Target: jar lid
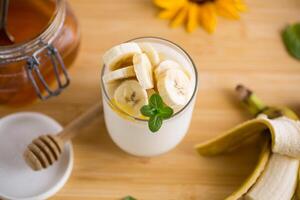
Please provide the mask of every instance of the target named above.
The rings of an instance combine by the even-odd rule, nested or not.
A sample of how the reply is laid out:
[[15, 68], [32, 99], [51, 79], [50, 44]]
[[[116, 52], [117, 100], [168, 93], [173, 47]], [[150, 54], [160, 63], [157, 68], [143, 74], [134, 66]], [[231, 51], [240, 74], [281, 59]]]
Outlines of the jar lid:
[[32, 170], [25, 162], [23, 158], [23, 153], [28, 144], [30, 144], [33, 139], [41, 135], [48, 134], [54, 134], [63, 129], [56, 121], [49, 117], [38, 113], [24, 112], [10, 115], [0, 119], [0, 198], [9, 199], [46, 199], [53, 195], [63, 187], [70, 175], [73, 167], [73, 151], [71, 143], [68, 143], [65, 147], [60, 159], [53, 165], [46, 169], [38, 172]]

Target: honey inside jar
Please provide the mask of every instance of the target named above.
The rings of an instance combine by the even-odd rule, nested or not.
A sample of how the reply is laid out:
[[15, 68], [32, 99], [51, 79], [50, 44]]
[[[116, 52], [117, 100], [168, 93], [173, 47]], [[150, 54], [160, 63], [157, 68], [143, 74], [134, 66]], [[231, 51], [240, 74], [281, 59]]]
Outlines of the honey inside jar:
[[[42, 78], [53, 92], [58, 86], [58, 79], [55, 73], [63, 74], [62, 66], [56, 62], [57, 70], [55, 70], [52, 58], [50, 54], [50, 47], [54, 47], [57, 53], [61, 56], [64, 67], [68, 68], [75, 58], [78, 50], [80, 34], [77, 21], [68, 3], [64, 0], [10, 0], [7, 19], [7, 30], [14, 38], [14, 44], [10, 45], [5, 44], [1, 44], [1, 37], [0, 40], [0, 104], [23, 105], [31, 102], [49, 92], [46, 87], [42, 83]], [[37, 66], [28, 66], [28, 62], [35, 55]], [[61, 92], [55, 92], [49, 96], [56, 96]], [[40, 92], [36, 92], [35, 84]], [[38, 70], [41, 76], [36, 75]], [[29, 78], [32, 73], [32, 79]]]
[[43, 1], [37, 0], [39, 1], [25, 0], [9, 0], [9, 7], [7, 19], [7, 29], [9, 33], [13, 36], [16, 44], [28, 41], [33, 38], [39, 36], [37, 35], [44, 30], [48, 24], [55, 10], [55, 3], [52, 1]]

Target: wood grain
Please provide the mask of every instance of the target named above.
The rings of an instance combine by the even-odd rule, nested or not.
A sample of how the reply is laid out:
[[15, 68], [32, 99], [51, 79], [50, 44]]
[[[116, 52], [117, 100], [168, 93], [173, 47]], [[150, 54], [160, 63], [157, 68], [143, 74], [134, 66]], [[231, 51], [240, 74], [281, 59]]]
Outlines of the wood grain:
[[78, 16], [82, 33], [82, 40], [80, 53], [70, 72], [72, 79], [71, 86], [61, 95], [44, 103], [40, 102], [21, 108], [0, 107], [0, 112], [2, 116], [13, 112], [26, 110], [42, 112], [56, 118], [61, 124], [66, 124], [91, 105], [100, 99], [100, 63], [103, 52], [115, 44], [140, 36], [157, 36], [169, 39], [177, 43], [189, 52], [198, 67], [200, 79], [200, 88], [191, 126], [188, 135], [178, 147], [165, 155], [153, 158], [139, 158], [127, 155], [115, 146], [107, 134], [103, 119], [98, 119], [84, 129], [82, 134], [74, 140], [75, 160], [73, 173], [65, 187], [52, 200], [65, 199], [119, 199], [127, 195], [131, 195], [139, 199], [153, 200], [160, 199], [169, 200], [195, 199], [214, 200], [222, 199], [236, 189], [239, 185], [252, 170], [257, 158], [257, 150], [255, 145], [246, 147], [238, 153], [214, 158], [204, 158], [197, 155], [193, 148], [196, 143], [205, 141], [249, 117], [241, 107], [234, 95], [233, 89], [237, 83], [242, 83], [256, 91], [260, 97], [271, 104], [289, 105], [300, 114], [300, 63], [289, 56], [285, 50], [281, 41], [280, 32], [288, 23], [300, 21], [300, 0], [246, 0], [250, 10], [242, 16], [241, 21], [232, 21], [218, 18], [218, 27], [215, 34], [209, 35], [200, 29], [191, 34], [187, 34], [183, 28], [169, 29], [166, 21], [159, 20], [155, 17], [158, 11], [152, 4], [150, 0], [124, 0], [120, 1], [112, 0], [69, 0]]

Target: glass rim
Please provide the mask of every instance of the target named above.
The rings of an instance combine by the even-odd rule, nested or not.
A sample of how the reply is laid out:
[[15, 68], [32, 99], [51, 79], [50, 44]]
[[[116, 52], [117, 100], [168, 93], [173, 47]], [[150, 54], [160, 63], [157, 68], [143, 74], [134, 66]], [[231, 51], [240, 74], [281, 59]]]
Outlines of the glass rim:
[[[149, 39], [160, 40], [168, 43], [175, 46], [176, 47], [183, 52], [186, 57], [187, 55], [187, 57], [191, 63], [195, 74], [195, 84], [192, 95], [188, 102], [186, 103], [184, 107], [183, 107], [177, 112], [168, 119], [164, 120], [166, 121], [170, 120], [182, 113], [184, 112], [191, 103], [195, 97], [197, 93], [199, 77], [198, 76], [198, 71], [194, 62], [190, 55], [181, 47], [177, 44], [171, 41], [160, 37], [152, 36], [146, 36], [142, 37], [138, 37], [124, 42], [133, 42], [137, 40], [144, 39]], [[103, 64], [101, 71], [101, 82], [102, 90], [104, 94], [106, 102], [107, 101], [108, 101], [108, 105], [112, 107], [113, 111], [115, 109], [123, 114], [127, 117], [134, 120], [142, 122], [146, 122], [148, 121], [147, 119], [143, 119], [130, 115], [113, 104], [110, 99], [104, 86], [105, 83], [103, 81], [104, 72], [105, 68], [106, 67], [104, 63]]]
[[34, 51], [41, 47], [41, 42], [44, 42], [51, 43], [56, 35], [57, 35], [63, 24], [65, 17], [65, 0], [55, 0], [55, 8], [53, 11], [53, 13], [50, 18], [47, 25], [34, 37], [30, 40], [15, 44], [11, 45], [8, 45], [0, 46], [0, 63], [4, 62], [9, 62], [10, 60], [17, 61], [27, 58], [27, 54], [32, 51]]

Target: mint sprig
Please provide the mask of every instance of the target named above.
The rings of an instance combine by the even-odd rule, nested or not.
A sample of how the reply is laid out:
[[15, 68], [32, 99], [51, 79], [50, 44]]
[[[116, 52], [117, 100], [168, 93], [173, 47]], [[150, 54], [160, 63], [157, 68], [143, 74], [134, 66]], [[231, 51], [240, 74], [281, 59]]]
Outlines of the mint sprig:
[[297, 59], [300, 60], [300, 23], [295, 23], [297, 24], [290, 25], [284, 30], [282, 34], [282, 38], [286, 47], [286, 48], [291, 55]]
[[144, 116], [149, 117], [148, 124], [148, 126], [151, 132], [156, 132], [161, 128], [163, 121], [163, 120], [168, 119], [173, 115], [173, 109], [167, 106], [166, 106], [161, 97], [159, 94], [155, 93], [150, 97], [148, 105], [144, 105], [140, 110], [140, 111]]

